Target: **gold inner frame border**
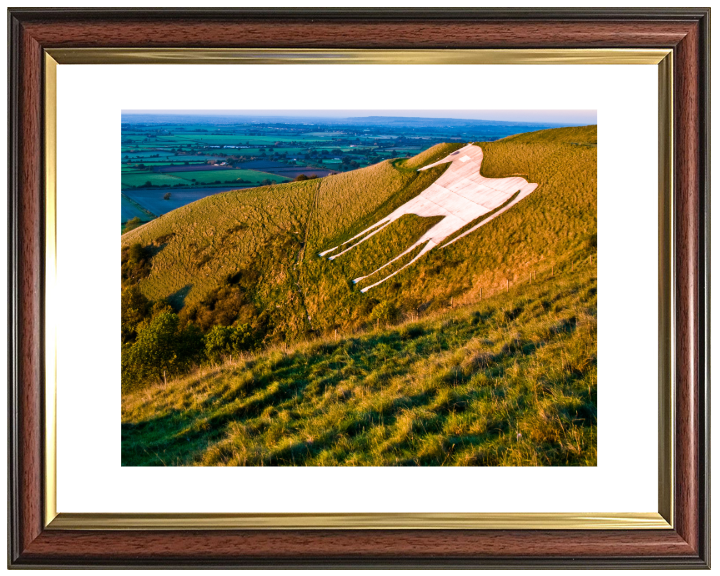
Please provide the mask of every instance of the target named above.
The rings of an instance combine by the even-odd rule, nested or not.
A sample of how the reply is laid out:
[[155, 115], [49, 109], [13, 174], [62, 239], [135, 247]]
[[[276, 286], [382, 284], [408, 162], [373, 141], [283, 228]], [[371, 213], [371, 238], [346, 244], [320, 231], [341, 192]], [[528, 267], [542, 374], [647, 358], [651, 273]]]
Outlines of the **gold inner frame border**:
[[[45, 218], [45, 426], [45, 467], [44, 506], [45, 528], [53, 530], [126, 530], [329, 529], [517, 529], [538, 530], [672, 529], [674, 525], [674, 443], [675, 437], [674, 324], [675, 294], [673, 282], [674, 240], [673, 123], [673, 62], [671, 49], [474, 49], [452, 50], [227, 49], [63, 48], [53, 48], [44, 51], [44, 164], [46, 213]], [[56, 225], [56, 168], [57, 66], [78, 64], [271, 64], [286, 65], [328, 64], [440, 65], [445, 64], [485, 65], [654, 65], [658, 67], [658, 124], [659, 270], [658, 351], [659, 373], [658, 512], [649, 513], [418, 513], [249, 514], [119, 513], [97, 514], [57, 513], [56, 322], [55, 318], [57, 254]]]

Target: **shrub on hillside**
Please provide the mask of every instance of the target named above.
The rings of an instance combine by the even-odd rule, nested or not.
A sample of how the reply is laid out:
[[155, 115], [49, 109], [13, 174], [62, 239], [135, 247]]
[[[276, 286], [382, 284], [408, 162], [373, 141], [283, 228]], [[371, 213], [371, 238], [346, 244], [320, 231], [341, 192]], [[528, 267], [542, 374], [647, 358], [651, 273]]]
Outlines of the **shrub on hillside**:
[[135, 243], [121, 250], [121, 275], [123, 287], [136, 283], [141, 279], [149, 275], [151, 271], [151, 255], [149, 250], [145, 248], [139, 243]]
[[140, 384], [154, 380], [159, 381], [183, 373], [198, 359], [203, 349], [202, 333], [191, 323], [181, 330], [178, 315], [168, 312], [162, 312], [156, 316], [146, 325], [139, 327], [135, 343], [124, 345], [122, 351], [122, 387], [126, 390], [137, 388]]
[[137, 228], [143, 224], [142, 220], [136, 216], [126, 222], [122, 232], [124, 234], [136, 228]]
[[136, 286], [123, 289], [121, 296], [121, 339], [123, 344], [134, 341], [138, 325], [148, 317], [151, 307], [151, 303]]
[[386, 323], [390, 323], [397, 319], [398, 311], [393, 302], [389, 301], [383, 301], [373, 308], [371, 315], [371, 319], [380, 321]]
[[242, 286], [236, 284], [221, 286], [209, 292], [200, 302], [184, 308], [181, 312], [181, 317], [184, 322], [192, 322], [196, 324], [204, 331], [208, 331], [214, 326], [230, 326], [238, 320], [248, 320], [257, 315], [257, 311], [252, 303], [248, 298]]
[[245, 351], [249, 350], [256, 346], [256, 339], [249, 324], [243, 324], [233, 327], [215, 326], [204, 336], [205, 348], [205, 353], [208, 359], [212, 362], [219, 362], [225, 357]]
[[149, 320], [162, 313], [172, 313], [173, 310], [166, 300], [162, 300], [152, 301], [146, 298], [137, 285], [134, 285], [123, 289], [121, 296], [121, 332], [122, 344], [135, 342], [137, 333]]

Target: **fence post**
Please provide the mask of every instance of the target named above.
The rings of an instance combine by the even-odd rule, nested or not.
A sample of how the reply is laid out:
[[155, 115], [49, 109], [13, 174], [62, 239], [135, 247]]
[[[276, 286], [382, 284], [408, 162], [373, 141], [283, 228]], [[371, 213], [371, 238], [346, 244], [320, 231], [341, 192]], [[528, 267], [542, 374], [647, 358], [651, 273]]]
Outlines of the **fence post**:
[[506, 293], [510, 292], [509, 291], [509, 279], [506, 279]]

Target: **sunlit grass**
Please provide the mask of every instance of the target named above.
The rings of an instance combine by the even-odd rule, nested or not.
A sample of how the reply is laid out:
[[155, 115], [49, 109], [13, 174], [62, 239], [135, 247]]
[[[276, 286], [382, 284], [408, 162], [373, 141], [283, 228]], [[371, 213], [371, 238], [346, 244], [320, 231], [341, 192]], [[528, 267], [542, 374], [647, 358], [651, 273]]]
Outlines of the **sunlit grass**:
[[[222, 287], [228, 275], [251, 269], [258, 280], [245, 294], [256, 310], [265, 312], [265, 344], [300, 341], [337, 330], [344, 332], [366, 328], [373, 307], [383, 301], [405, 313], [441, 308], [451, 301], [459, 304], [479, 298], [481, 289], [487, 295], [534, 274], [546, 274], [591, 242], [596, 230], [596, 127], [545, 130], [513, 137], [497, 142], [481, 144], [484, 150], [483, 175], [494, 177], [521, 174], [540, 185], [535, 192], [498, 218], [452, 245], [435, 249], [385, 283], [362, 295], [351, 279], [370, 273], [404, 250], [429, 223], [394, 222], [374, 238], [333, 262], [319, 257], [318, 253], [342, 243], [396, 209], [434, 182], [448, 165], [417, 173], [417, 168], [444, 157], [462, 144], [437, 145], [414, 158], [383, 162], [369, 167], [316, 180], [221, 193], [173, 211], [122, 237], [123, 244], [157, 245], [151, 271], [138, 285], [151, 301], [167, 297], [176, 308], [199, 304], [209, 293]], [[402, 265], [405, 260], [383, 271], [388, 274]]]
[[496, 177], [519, 175], [539, 184], [536, 191], [498, 218], [449, 247], [439, 247], [366, 295], [351, 280], [375, 269], [412, 244], [435, 220], [413, 216], [402, 218], [334, 262], [317, 254], [352, 237], [421, 192], [442, 174], [447, 164], [418, 174], [417, 168], [444, 157], [461, 144], [439, 145], [412, 159], [381, 162], [366, 168], [321, 179], [218, 194], [174, 211], [122, 236], [123, 245], [140, 244], [153, 255], [137, 286], [152, 300], [167, 298], [182, 317], [202, 324], [248, 322], [261, 333], [261, 350], [197, 369], [188, 376], [160, 385], [152, 382], [123, 396], [123, 465], [596, 465], [596, 338], [596, 130], [595, 126], [542, 131], [479, 144], [484, 148], [483, 176]]
[[458, 309], [438, 311], [419, 319], [338, 338], [330, 336], [297, 345], [228, 359], [223, 365], [202, 367], [186, 377], [123, 396], [123, 465], [523, 465], [596, 465], [597, 374], [596, 361], [596, 279], [592, 258], [584, 266], [514, 288], [508, 293]]

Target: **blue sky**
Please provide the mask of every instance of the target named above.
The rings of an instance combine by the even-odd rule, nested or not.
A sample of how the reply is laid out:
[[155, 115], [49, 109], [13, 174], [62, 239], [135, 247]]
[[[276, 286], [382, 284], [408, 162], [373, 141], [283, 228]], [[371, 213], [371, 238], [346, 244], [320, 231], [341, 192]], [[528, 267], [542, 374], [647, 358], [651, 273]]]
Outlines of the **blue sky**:
[[472, 119], [519, 122], [555, 123], [584, 125], [597, 123], [597, 110], [591, 110], [168, 110], [164, 111], [154, 110], [124, 110], [123, 114], [165, 114], [220, 115], [227, 116], [231, 115], [246, 116], [260, 115], [265, 116], [332, 118], [373, 116], [417, 117], [438, 118]]

